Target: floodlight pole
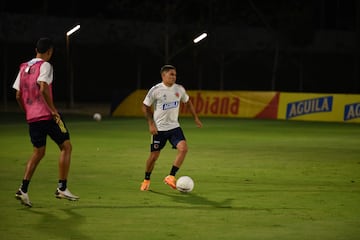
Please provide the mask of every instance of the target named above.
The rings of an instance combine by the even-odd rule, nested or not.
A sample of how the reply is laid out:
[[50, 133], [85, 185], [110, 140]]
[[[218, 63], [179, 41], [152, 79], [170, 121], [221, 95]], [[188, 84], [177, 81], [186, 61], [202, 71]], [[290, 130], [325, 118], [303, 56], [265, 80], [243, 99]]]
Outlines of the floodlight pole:
[[76, 25], [76, 26], [69, 30], [66, 34], [66, 52], [67, 66], [67, 70], [69, 81], [69, 97], [70, 95], [69, 103], [69, 107], [72, 108], [74, 107], [74, 79], [73, 68], [71, 59], [70, 54], [70, 35], [71, 35], [80, 29], [80, 25]]

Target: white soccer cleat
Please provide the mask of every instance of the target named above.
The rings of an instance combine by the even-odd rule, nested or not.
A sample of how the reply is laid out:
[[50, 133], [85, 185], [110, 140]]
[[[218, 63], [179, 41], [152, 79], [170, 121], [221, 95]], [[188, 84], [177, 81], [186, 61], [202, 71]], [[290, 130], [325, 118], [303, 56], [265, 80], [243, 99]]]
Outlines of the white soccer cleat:
[[66, 199], [72, 201], [76, 201], [80, 199], [78, 196], [74, 195], [67, 189], [66, 189], [63, 191], [61, 191], [58, 187], [55, 193], [55, 197], [59, 199]]
[[16, 199], [20, 200], [23, 205], [30, 207], [32, 207], [32, 203], [30, 202], [28, 194], [23, 192], [20, 188], [16, 193], [15, 196]]

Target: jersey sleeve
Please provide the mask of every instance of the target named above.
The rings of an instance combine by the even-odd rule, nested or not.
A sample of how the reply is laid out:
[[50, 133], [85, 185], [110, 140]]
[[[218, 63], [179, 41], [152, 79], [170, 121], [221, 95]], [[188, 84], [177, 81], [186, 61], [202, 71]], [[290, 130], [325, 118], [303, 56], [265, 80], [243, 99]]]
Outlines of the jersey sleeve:
[[183, 103], [187, 103], [189, 100], [189, 96], [186, 91], [184, 87], [180, 85], [181, 93], [181, 100]]
[[20, 90], [20, 70], [19, 73], [18, 73], [13, 85], [13, 88], [18, 91]]
[[150, 89], [147, 94], [144, 100], [143, 99], [143, 104], [149, 107], [152, 106], [152, 105], [154, 101], [154, 87]]
[[41, 65], [40, 70], [40, 74], [37, 81], [40, 82], [45, 82], [50, 85], [52, 83], [53, 79], [53, 69], [50, 63], [46, 62], [45, 62]]

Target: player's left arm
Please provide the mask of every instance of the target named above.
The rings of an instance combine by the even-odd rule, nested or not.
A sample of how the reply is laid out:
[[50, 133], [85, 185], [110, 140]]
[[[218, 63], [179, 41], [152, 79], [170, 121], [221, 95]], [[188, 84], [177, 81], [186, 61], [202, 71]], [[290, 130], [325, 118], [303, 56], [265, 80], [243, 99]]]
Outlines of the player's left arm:
[[16, 91], [16, 100], [22, 111], [23, 110], [25, 113], [25, 108], [24, 103], [22, 97], [22, 93], [20, 89], [20, 70], [13, 85], [13, 87]]
[[185, 103], [185, 105], [188, 109], [192, 115], [194, 119], [197, 126], [197, 127], [201, 128], [203, 126], [202, 123], [199, 118], [192, 103], [190, 99]]

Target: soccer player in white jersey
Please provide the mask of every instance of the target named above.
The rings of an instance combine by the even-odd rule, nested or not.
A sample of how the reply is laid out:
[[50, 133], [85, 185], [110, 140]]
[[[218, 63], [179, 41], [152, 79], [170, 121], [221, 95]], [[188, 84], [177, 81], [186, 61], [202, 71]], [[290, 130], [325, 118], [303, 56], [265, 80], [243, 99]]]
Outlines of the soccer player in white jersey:
[[150, 149], [150, 154], [146, 162], [145, 173], [145, 178], [141, 185], [140, 190], [145, 191], [149, 190], [150, 184], [150, 176], [154, 168], [156, 160], [159, 158], [161, 149], [165, 146], [166, 142], [169, 141], [174, 149], [177, 149], [177, 153], [171, 169], [169, 175], [165, 177], [164, 182], [174, 189], [176, 189], [176, 180], [175, 176], [182, 164], [188, 151], [188, 148], [185, 137], [179, 123], [178, 118], [180, 102], [184, 103], [191, 113], [194, 118], [197, 127], [201, 128], [202, 124], [198, 117], [186, 91], [181, 85], [175, 83], [176, 81], [176, 68], [171, 65], [164, 65], [160, 71], [162, 82], [155, 85], [149, 90], [143, 102], [142, 110], [147, 120], [152, 139]]

